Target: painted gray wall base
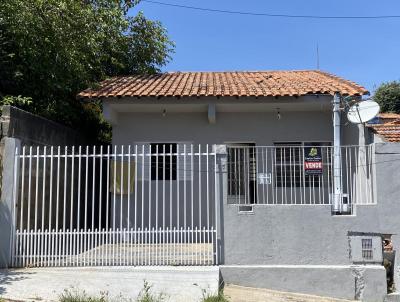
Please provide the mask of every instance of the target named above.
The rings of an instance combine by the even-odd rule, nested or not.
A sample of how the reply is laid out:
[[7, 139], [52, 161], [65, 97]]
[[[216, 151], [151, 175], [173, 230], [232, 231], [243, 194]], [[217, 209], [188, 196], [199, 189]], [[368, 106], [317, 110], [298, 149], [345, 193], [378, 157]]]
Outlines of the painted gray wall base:
[[[224, 214], [224, 265], [352, 265], [348, 232], [366, 232], [386, 234], [392, 234], [393, 246], [397, 252], [395, 262], [395, 279], [396, 289], [400, 288], [399, 278], [400, 272], [399, 262], [400, 240], [400, 221], [399, 217], [400, 209], [399, 190], [400, 168], [400, 144], [390, 143], [376, 144], [376, 154], [375, 163], [377, 205], [357, 206], [355, 210], [355, 215], [349, 216], [332, 216], [330, 205], [275, 205], [271, 206], [255, 205], [252, 214], [239, 214], [237, 206], [224, 204], [223, 210]], [[338, 279], [338, 287], [346, 287], [353, 286], [354, 280]], [[386, 278], [383, 274], [382, 280], [378, 280], [379, 285], [386, 282]], [[364, 296], [370, 300], [369, 291], [365, 291]], [[240, 279], [245, 280], [247, 275], [243, 275]], [[320, 294], [328, 294], [329, 292], [320, 292]], [[304, 281], [309, 277], [304, 276]]]
[[10, 138], [4, 138], [1, 142], [3, 151], [1, 154], [1, 159], [2, 173], [1, 184], [2, 188], [1, 192], [0, 209], [0, 228], [1, 232], [0, 249], [0, 268], [8, 267], [11, 255], [11, 247], [12, 233], [14, 229], [14, 223], [13, 219], [14, 215], [13, 197], [14, 169], [14, 162], [15, 158], [14, 156], [15, 148], [20, 146], [20, 142], [18, 139]]
[[386, 273], [383, 266], [362, 266], [358, 267], [352, 266], [299, 266], [283, 266], [221, 266], [220, 270], [224, 282], [244, 286], [254, 287], [316, 295], [347, 299], [355, 299], [374, 302], [383, 301], [386, 295]]

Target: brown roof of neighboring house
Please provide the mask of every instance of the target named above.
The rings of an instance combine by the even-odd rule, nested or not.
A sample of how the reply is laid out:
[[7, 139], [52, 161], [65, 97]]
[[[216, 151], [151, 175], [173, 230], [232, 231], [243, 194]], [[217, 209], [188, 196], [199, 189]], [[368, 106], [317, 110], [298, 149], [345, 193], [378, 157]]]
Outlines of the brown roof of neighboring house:
[[391, 142], [400, 142], [400, 114], [392, 113], [380, 113], [379, 116], [381, 123], [379, 124], [374, 124], [368, 125], [369, 127], [373, 129], [374, 132], [383, 137], [386, 141]]
[[138, 75], [114, 77], [101, 82], [98, 89], [88, 89], [78, 94], [78, 98], [130, 97], [143, 97], [148, 96], [157, 97], [172, 96], [176, 97], [223, 96], [233, 96], [237, 97], [248, 96], [300, 96], [310, 94], [327, 94], [332, 95], [336, 92], [346, 95], [358, 96], [370, 93], [365, 88], [355, 83], [322, 71], [310, 70], [302, 71], [251, 71], [229, 72], [173, 72], [150, 75]]

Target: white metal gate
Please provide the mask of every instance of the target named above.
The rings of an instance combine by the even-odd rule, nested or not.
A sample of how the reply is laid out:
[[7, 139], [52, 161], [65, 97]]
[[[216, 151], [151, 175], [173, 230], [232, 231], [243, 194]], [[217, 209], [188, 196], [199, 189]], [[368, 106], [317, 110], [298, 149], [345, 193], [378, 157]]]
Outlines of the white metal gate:
[[84, 147], [24, 147], [21, 151], [16, 150], [14, 190], [15, 214], [15, 232], [13, 237], [11, 265], [15, 267], [46, 266], [172, 265], [218, 265], [217, 236], [217, 181], [215, 148], [209, 146], [169, 143], [158, 143], [128, 146]]

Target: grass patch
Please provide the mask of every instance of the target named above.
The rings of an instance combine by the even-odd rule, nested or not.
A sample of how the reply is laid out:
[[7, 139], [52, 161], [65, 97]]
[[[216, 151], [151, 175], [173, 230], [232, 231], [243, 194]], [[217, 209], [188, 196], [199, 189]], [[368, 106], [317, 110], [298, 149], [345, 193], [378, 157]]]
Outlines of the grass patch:
[[90, 296], [84, 291], [81, 291], [77, 289], [73, 288], [66, 290], [61, 294], [59, 298], [59, 302], [109, 302], [110, 300], [107, 295], [108, 294], [102, 293], [98, 297]]
[[142, 290], [140, 292], [135, 302], [163, 302], [165, 299], [165, 295], [161, 294], [156, 295], [151, 292], [152, 285], [151, 285], [146, 281], [144, 281], [144, 285]]
[[121, 296], [114, 298], [110, 298], [107, 292], [100, 292], [100, 296], [93, 296], [89, 295], [84, 291], [79, 290], [75, 288], [67, 289], [59, 296], [59, 302], [161, 302], [165, 301], [165, 294], [154, 294], [152, 291], [152, 286], [146, 281], [144, 281], [144, 285], [136, 299], [127, 299]]
[[219, 294], [212, 294], [206, 293], [203, 289], [203, 300], [202, 298], [201, 302], [229, 302], [228, 298], [225, 296], [222, 290], [217, 293]]

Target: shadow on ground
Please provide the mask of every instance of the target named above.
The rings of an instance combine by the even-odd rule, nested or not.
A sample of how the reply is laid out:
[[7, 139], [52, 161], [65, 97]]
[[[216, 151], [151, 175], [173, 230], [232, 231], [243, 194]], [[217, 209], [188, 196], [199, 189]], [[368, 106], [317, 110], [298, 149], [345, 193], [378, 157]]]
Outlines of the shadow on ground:
[[14, 269], [16, 270], [8, 269], [3, 269], [1, 270], [0, 271], [0, 296], [7, 294], [7, 286], [12, 284], [26, 279], [30, 277], [28, 276], [34, 274], [23, 269]]

